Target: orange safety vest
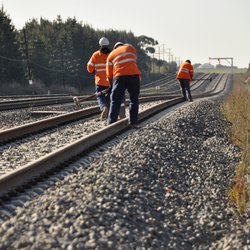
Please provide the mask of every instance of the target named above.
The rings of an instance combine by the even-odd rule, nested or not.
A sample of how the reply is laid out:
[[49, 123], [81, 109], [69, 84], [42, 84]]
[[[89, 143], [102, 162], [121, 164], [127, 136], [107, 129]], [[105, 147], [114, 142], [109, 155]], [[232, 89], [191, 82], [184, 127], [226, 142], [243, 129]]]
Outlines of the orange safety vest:
[[177, 78], [176, 76], [177, 79], [182, 78], [192, 80], [193, 76], [193, 67], [190, 63], [186, 62], [185, 62], [181, 64], [179, 68], [179, 70], [177, 74]]
[[96, 85], [105, 86], [110, 86], [110, 84], [108, 80], [107, 81], [106, 70], [106, 61], [109, 54], [104, 54], [99, 50], [95, 52], [94, 52], [89, 61], [87, 64], [87, 69], [89, 73], [94, 73], [95, 75], [95, 81]]
[[109, 55], [107, 59], [106, 69], [106, 73], [109, 80], [111, 80], [115, 77], [117, 76], [130, 75], [140, 75], [141, 73], [136, 63], [137, 58], [137, 54], [136, 50], [132, 45], [128, 44], [124, 44], [124, 45], [118, 47], [112, 51]]

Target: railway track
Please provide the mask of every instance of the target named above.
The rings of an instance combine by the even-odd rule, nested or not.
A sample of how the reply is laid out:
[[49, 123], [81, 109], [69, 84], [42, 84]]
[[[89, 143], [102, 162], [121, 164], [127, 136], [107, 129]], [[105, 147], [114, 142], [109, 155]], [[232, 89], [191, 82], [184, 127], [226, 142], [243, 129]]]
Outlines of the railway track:
[[[54, 168], [59, 167], [63, 164], [80, 155], [94, 147], [123, 132], [124, 131], [129, 129], [128, 120], [127, 118], [119, 121], [114, 124], [107, 126], [103, 123], [101, 127], [96, 128], [96, 131], [86, 134], [83, 138], [77, 139], [67, 145], [62, 146], [35, 160], [23, 165], [12, 171], [3, 174], [0, 178], [0, 196], [4, 197], [10, 192], [14, 190], [18, 187]], [[44, 130], [59, 126], [63, 124], [77, 120], [85, 116], [86, 117], [98, 113], [98, 107], [93, 107], [86, 110], [77, 111], [53, 118], [47, 119], [38, 123], [28, 124], [24, 126], [26, 128], [13, 128], [2, 132], [0, 136], [3, 148], [12, 147], [12, 144], [6, 141], [19, 137], [27, 136], [31, 133], [37, 133]], [[169, 100], [170, 95], [164, 96], [160, 95], [159, 98], [160, 102], [152, 107], [142, 110], [139, 114], [139, 121], [142, 121], [164, 109], [168, 108], [185, 101], [180, 97], [173, 97]], [[227, 80], [228, 75], [222, 75], [215, 80], [209, 89], [206, 85], [207, 93], [195, 94], [193, 98], [201, 98], [216, 95], [224, 90]], [[198, 89], [205, 86], [202, 84], [194, 84], [192, 88]], [[144, 97], [144, 101], [149, 101], [151, 97]], [[152, 98], [156, 101], [156, 96]]]
[[[92, 115], [96, 115], [100, 112], [98, 106], [94, 106], [80, 110], [63, 114], [45, 119], [40, 120], [26, 124], [11, 128], [0, 131], [0, 143], [14, 139], [19, 137], [24, 136], [30, 133], [36, 133], [43, 130], [50, 128], [56, 127], [64, 124], [88, 117]], [[157, 95], [142, 97], [140, 99], [140, 103], [150, 102], [160, 100], [165, 100], [178, 97], [178, 84], [177, 89], [174, 93], [175, 95], [164, 94], [156, 96]], [[192, 91], [197, 90], [203, 83], [196, 83], [191, 86]], [[212, 84], [214, 88], [217, 86], [215, 81], [214, 87]], [[207, 90], [207, 95], [209, 92]]]
[[[1, 112], [1, 117], [0, 130], [5, 130], [12, 127], [22, 125], [40, 120], [45, 117], [53, 117], [61, 114], [65, 114], [76, 110], [76, 107], [73, 103], [73, 99], [71, 99], [71, 102], [64, 104], [56, 104], [47, 106], [28, 107], [30, 108], [16, 109], [6, 110]], [[154, 82], [147, 86], [143, 85], [141, 91], [141, 99], [152, 97], [158, 99], [162, 97], [162, 99], [167, 98], [172, 98], [180, 96], [180, 90], [178, 81], [172, 76], [156, 81], [157, 85]], [[88, 99], [89, 100], [81, 103], [82, 108], [87, 108], [92, 107], [97, 105], [96, 99], [92, 100]], [[197, 91], [193, 88], [195, 88], [205, 81], [194, 81], [193, 84], [192, 90]], [[216, 80], [216, 76], [214, 76], [214, 83]], [[15, 105], [13, 104], [12, 108], [15, 108]], [[156, 85], [153, 88], [152, 85]], [[199, 90], [200, 86], [197, 90]]]
[[49, 105], [55, 105], [57, 104], [68, 103], [72, 101], [72, 97], [66, 97], [62, 96], [64, 97], [51, 97], [35, 98], [27, 99], [15, 100], [1, 101], [0, 104], [0, 111], [6, 110], [17, 109], [32, 107], [42, 106]]
[[[51, 105], [55, 106], [61, 104], [72, 104], [73, 100], [73, 96], [60, 95], [58, 96], [55, 95], [51, 96], [38, 96], [32, 97], [34, 96], [13, 97], [6, 100], [6, 97], [2, 97], [3, 100], [0, 101], [0, 111], [20, 109], [27, 108], [41, 107]], [[170, 75], [168, 76], [153, 82], [143, 85], [141, 89], [141, 95], [143, 96], [159, 94], [158, 88], [164, 89], [165, 92], [169, 92], [171, 88], [178, 86], [178, 82], [175, 78], [175, 75]], [[87, 99], [88, 104], [91, 100], [96, 103], [96, 98], [92, 97]], [[78, 96], [83, 99], [88, 97], [88, 95]], [[208, 74], [203, 74], [202, 77], [208, 76]], [[195, 80], [194, 83], [198, 83]]]

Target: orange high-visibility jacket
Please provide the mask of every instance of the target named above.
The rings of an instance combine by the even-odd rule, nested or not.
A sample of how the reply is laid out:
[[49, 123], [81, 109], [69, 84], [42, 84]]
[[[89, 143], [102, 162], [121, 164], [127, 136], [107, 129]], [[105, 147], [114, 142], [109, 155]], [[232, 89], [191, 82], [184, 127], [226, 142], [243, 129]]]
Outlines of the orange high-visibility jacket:
[[87, 69], [89, 73], [94, 73], [95, 75], [95, 81], [96, 85], [105, 86], [110, 86], [110, 84], [108, 80], [107, 81], [106, 70], [106, 61], [109, 54], [104, 54], [99, 50], [95, 52], [94, 52], [91, 57], [88, 63], [87, 64]]
[[193, 76], [193, 67], [190, 63], [186, 62], [184, 62], [180, 65], [179, 70], [177, 74], [177, 78], [176, 76], [177, 79], [182, 78], [192, 80]]
[[131, 45], [129, 44], [125, 44], [123, 45], [118, 47], [112, 51], [109, 55], [107, 59], [106, 69], [106, 73], [109, 80], [111, 80], [115, 77], [117, 76], [130, 75], [140, 75], [141, 73], [136, 63], [137, 57], [137, 52], [135, 48]]

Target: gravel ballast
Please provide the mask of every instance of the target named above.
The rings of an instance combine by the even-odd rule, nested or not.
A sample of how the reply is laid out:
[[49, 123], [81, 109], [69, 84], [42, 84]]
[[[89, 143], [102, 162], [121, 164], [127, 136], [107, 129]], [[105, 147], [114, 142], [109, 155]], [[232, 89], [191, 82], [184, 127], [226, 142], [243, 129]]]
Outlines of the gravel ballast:
[[4, 222], [0, 227], [0, 249], [153, 249], [244, 249], [248, 249], [250, 245], [248, 224], [250, 223], [250, 218], [244, 218], [244, 223], [236, 220], [228, 199], [228, 191], [231, 186], [236, 166], [240, 159], [240, 152], [230, 141], [225, 131], [229, 124], [222, 116], [219, 110], [219, 103], [211, 101], [196, 101], [190, 105], [184, 106], [177, 111], [141, 128], [128, 134], [128, 136], [107, 150], [86, 167], [81, 168], [76, 172], [69, 175], [42, 194], [17, 209], [16, 215]]
[[[0, 145], [0, 176], [9, 172], [15, 170], [52, 152], [70, 143], [72, 143], [107, 126], [107, 122], [100, 120], [99, 116], [95, 116], [89, 117], [60, 126], [53, 127], [50, 129], [36, 134], [32, 134], [28, 136], [6, 144]], [[161, 103], [161, 101], [154, 101], [156, 102], [144, 103], [140, 105], [140, 111], [144, 110], [153, 105]], [[22, 120], [20, 116], [16, 116], [16, 120]], [[128, 108], [126, 111], [126, 115], [128, 118]]]

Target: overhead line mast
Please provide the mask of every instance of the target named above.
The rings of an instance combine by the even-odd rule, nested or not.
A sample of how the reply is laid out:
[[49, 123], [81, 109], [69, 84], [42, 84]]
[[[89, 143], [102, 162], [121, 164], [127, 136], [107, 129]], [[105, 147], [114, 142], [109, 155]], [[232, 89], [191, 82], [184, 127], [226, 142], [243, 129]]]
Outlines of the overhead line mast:
[[216, 58], [209, 57], [209, 63], [210, 65], [210, 60], [218, 60], [219, 63], [219, 65], [221, 60], [225, 60], [230, 63], [228, 60], [231, 60], [231, 65], [232, 73], [233, 75], [233, 57], [214, 57]]

